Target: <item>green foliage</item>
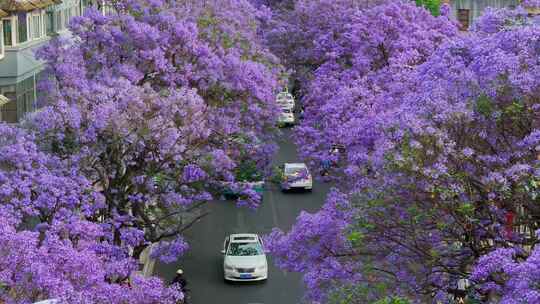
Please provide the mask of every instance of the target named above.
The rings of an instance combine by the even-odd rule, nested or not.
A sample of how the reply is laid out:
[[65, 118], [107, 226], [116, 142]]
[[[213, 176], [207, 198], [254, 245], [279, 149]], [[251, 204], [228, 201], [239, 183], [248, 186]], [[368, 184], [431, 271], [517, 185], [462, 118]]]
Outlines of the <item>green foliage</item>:
[[492, 103], [488, 96], [484, 95], [481, 95], [477, 100], [475, 106], [475, 111], [479, 113], [486, 117], [490, 117], [493, 111], [493, 108]]
[[254, 160], [244, 160], [236, 167], [235, 172], [236, 181], [249, 182], [259, 181], [263, 179], [263, 175], [262, 174], [258, 169]]
[[367, 284], [361, 284], [355, 285], [345, 286], [334, 292], [329, 295], [328, 304], [357, 304], [361, 303], [382, 304], [410, 304], [410, 301], [404, 298], [398, 297], [388, 297], [372, 302], [367, 299], [372, 292], [374, 288], [383, 293], [387, 293], [388, 289], [387, 285], [383, 283], [379, 283], [374, 286]]
[[364, 284], [359, 284], [361, 285], [345, 286], [340, 288], [334, 292], [330, 294], [328, 300], [328, 304], [354, 304], [359, 303], [359, 299], [365, 299], [369, 292], [369, 287]]
[[503, 116], [509, 119], [513, 122], [519, 121], [519, 120], [523, 119], [523, 115], [527, 112], [526, 106], [521, 102], [517, 100], [515, 101], [514, 101], [509, 105], [503, 108]]
[[404, 298], [398, 297], [394, 297], [388, 298], [387, 296], [387, 298], [379, 300], [373, 303], [374, 304], [410, 304], [410, 301]]
[[272, 175], [270, 179], [271, 182], [276, 184], [280, 184], [283, 180], [284, 173], [282, 168], [279, 166], [274, 166], [272, 170]]
[[434, 16], [439, 16], [440, 14], [440, 4], [441, 6], [440, 0], [416, 0], [416, 4], [417, 6], [421, 6], [425, 8], [427, 10]]
[[474, 211], [474, 206], [470, 203], [462, 203], [457, 209], [458, 212], [463, 214], [466, 215], [473, 215]]
[[356, 247], [360, 245], [362, 242], [364, 238], [364, 234], [362, 232], [358, 231], [352, 231], [347, 237], [348, 241], [354, 246]]
[[468, 298], [465, 302], [465, 304], [481, 304], [482, 302], [480, 300], [472, 298]]

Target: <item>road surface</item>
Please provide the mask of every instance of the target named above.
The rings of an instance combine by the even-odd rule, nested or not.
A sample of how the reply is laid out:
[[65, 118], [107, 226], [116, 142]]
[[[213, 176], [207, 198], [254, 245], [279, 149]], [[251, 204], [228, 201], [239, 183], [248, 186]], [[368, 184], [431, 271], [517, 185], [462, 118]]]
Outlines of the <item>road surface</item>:
[[[283, 193], [275, 186], [265, 190], [261, 206], [255, 211], [244, 208], [238, 208], [232, 201], [221, 201], [208, 205], [211, 213], [198, 223], [185, 234], [192, 249], [180, 260], [176, 263], [170, 264], [156, 264], [156, 273], [170, 281], [174, 276], [176, 269], [183, 268], [189, 286], [191, 304], [297, 304], [302, 302], [304, 288], [300, 274], [294, 273], [286, 273], [275, 267], [271, 257], [269, 257], [269, 277], [266, 282], [252, 283], [242, 282], [233, 284], [224, 282], [223, 277], [221, 250], [225, 236], [232, 233], [252, 233], [265, 234], [270, 232], [274, 226], [288, 231], [294, 223], [296, 218], [302, 210], [313, 212], [319, 209], [322, 204], [330, 186], [325, 183], [314, 181], [313, 192]], [[280, 149], [274, 160], [275, 164], [298, 161], [296, 149], [289, 137], [291, 130], [284, 130], [280, 145]]]

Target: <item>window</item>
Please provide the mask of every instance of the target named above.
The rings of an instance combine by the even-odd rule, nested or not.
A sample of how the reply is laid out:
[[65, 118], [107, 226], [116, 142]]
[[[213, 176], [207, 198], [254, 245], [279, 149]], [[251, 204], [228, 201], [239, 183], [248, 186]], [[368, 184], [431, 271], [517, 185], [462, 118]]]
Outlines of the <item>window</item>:
[[468, 30], [469, 26], [469, 16], [470, 10], [468, 9], [458, 9], [457, 16], [458, 21], [460, 24], [460, 30], [464, 31]]
[[17, 113], [16, 102], [13, 101], [16, 99], [15, 86], [8, 86], [6, 87], [0, 87], [0, 93], [10, 100], [12, 100], [0, 108], [0, 112], [1, 121], [12, 123], [17, 122]]
[[83, 15], [86, 10], [86, 9], [93, 6], [93, 4], [91, 0], [82, 0], [82, 13]]
[[47, 35], [51, 35], [54, 34], [54, 16], [52, 11], [47, 11], [45, 17], [45, 23], [46, 33]]
[[64, 10], [65, 18], [64, 23], [64, 27], [67, 28], [69, 27], [70, 22], [72, 18], [78, 15], [78, 12], [77, 7], [73, 6]]
[[3, 29], [4, 28], [0, 27], [0, 58], [1, 60], [4, 56], [4, 44], [3, 39], [4, 41], [3, 34]]
[[35, 100], [34, 83], [34, 76], [31, 76], [26, 79], [20, 82], [16, 85], [17, 120], [19, 121], [26, 113], [36, 110]]
[[34, 39], [38, 39], [42, 37], [42, 30], [41, 15], [39, 14], [33, 14], [32, 17], [32, 38]]
[[13, 45], [12, 36], [12, 20], [10, 19], [4, 19], [3, 21], [2, 19], [3, 37], [4, 45], [8, 46], [12, 46]]
[[64, 22], [64, 28], [68, 28], [71, 17], [71, 8], [68, 8], [64, 10], [65, 17]]
[[59, 10], [55, 12], [56, 16], [56, 31], [61, 31], [63, 28], [62, 14], [63, 15], [61, 10]]
[[241, 242], [235, 242], [230, 244], [229, 249], [228, 247], [227, 255], [232, 256], [252, 256], [263, 255], [264, 253], [262, 247], [259, 243], [253, 242], [239, 243]]
[[28, 39], [28, 24], [26, 11], [18, 14], [17, 19], [17, 34], [18, 32], [17, 39], [17, 43], [22, 43], [27, 41]]

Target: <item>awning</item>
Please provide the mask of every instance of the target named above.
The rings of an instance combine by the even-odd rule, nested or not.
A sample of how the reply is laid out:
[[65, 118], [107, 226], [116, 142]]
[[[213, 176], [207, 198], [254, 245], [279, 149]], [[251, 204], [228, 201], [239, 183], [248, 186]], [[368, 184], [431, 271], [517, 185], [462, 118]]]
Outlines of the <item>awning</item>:
[[6, 97], [2, 95], [0, 95], [0, 107], [1, 107], [9, 102], [10, 100]]
[[529, 15], [534, 15], [532, 16], [540, 15], [540, 8], [534, 7], [527, 7], [526, 9]]
[[7, 12], [30, 11], [36, 9], [43, 8], [56, 3], [52, 0], [0, 0], [0, 9]]
[[55, 4], [56, 3], [52, 0], [31, 0], [30, 2], [36, 7], [40, 8], [44, 8]]

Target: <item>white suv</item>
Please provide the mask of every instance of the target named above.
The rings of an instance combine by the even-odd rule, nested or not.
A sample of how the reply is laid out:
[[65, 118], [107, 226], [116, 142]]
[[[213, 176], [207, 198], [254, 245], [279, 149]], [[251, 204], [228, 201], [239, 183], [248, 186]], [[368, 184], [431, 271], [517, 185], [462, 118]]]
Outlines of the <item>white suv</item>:
[[284, 125], [290, 125], [294, 124], [294, 115], [291, 109], [286, 108], [282, 108], [278, 121], [279, 125], [283, 126]]
[[305, 163], [285, 163], [282, 168], [283, 172], [283, 179], [281, 184], [282, 190], [287, 190], [293, 188], [302, 188], [306, 190], [311, 191], [313, 186], [313, 182], [312, 177]]
[[263, 242], [257, 234], [232, 234], [225, 238], [222, 253], [224, 256], [224, 260], [223, 264], [224, 270], [224, 279], [227, 281], [257, 281], [266, 280], [268, 276], [268, 266], [266, 257], [263, 246]]
[[293, 96], [289, 93], [285, 91], [286, 92], [281, 92], [277, 95], [276, 100], [277, 104], [278, 104], [283, 108], [287, 108], [291, 110], [293, 110], [295, 106], [295, 101]]

